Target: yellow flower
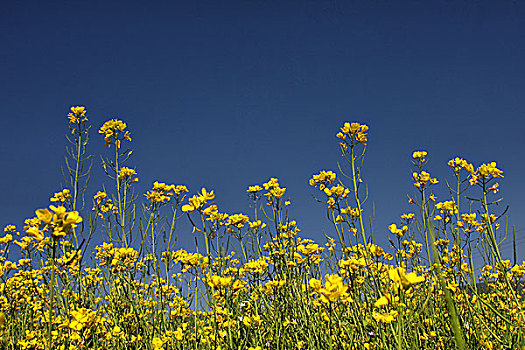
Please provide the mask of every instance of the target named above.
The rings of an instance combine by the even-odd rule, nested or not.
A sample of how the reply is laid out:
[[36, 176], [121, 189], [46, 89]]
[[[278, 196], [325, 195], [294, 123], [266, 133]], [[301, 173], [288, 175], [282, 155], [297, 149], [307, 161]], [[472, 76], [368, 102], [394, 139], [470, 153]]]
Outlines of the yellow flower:
[[247, 192], [251, 193], [255, 193], [261, 191], [262, 189], [259, 185], [255, 185], [253, 186], [249, 186]]
[[389, 304], [390, 300], [386, 295], [381, 297], [374, 303], [374, 305], [376, 308], [380, 308]]
[[[87, 121], [86, 112], [85, 107], [81, 106], [77, 106], [75, 107], [71, 107], [70, 110], [71, 112], [67, 115], [69, 119], [70, 123], [74, 124], [75, 123], [77, 124], [81, 122]], [[81, 121], [80, 118], [84, 118]]]
[[13, 240], [13, 236], [10, 234], [6, 234], [4, 237], [0, 238], [0, 244], [6, 244], [12, 241]]
[[104, 192], [100, 191], [99, 190], [95, 196], [94, 195], [94, 199], [99, 205], [107, 196], [108, 195]]
[[[172, 196], [174, 192], [178, 195], [186, 190], [185, 186], [180, 187], [180, 186], [171, 185], [167, 185], [164, 183], [160, 183], [156, 181], [153, 185], [153, 189], [144, 194], [145, 198], [153, 203], [164, 204], [170, 201]], [[177, 188], [180, 189], [177, 194]]]
[[130, 177], [134, 175], [137, 175], [136, 171], [127, 167], [121, 167], [119, 171], [118, 176], [117, 176], [119, 180], [124, 178], [127, 177], [129, 178]]
[[182, 207], [182, 211], [186, 212], [190, 212], [190, 213], [196, 210], [200, 210], [208, 201], [209, 200], [211, 200], [215, 198], [214, 191], [212, 190], [209, 192], [204, 188], [201, 189], [201, 194], [197, 195], [192, 196], [194, 197], [189, 198], [189, 204], [183, 205]]
[[16, 226], [14, 225], [7, 225], [4, 229], [4, 233], [14, 233], [16, 230]]
[[206, 201], [211, 200], [215, 198], [214, 192], [212, 189], [209, 193], [205, 188], [202, 188], [201, 191], [201, 195]]
[[[340, 140], [345, 141], [347, 135], [352, 135], [352, 140], [355, 140], [361, 144], [366, 145], [367, 139], [366, 132], [370, 128], [366, 125], [355, 122], [352, 123], [346, 122], [342, 128], [341, 127], [341, 132], [336, 135]], [[339, 144], [345, 149], [346, 143], [342, 142]]]
[[34, 238], [39, 242], [43, 240], [44, 238], [43, 232], [37, 227], [31, 226], [33, 227], [29, 227], [26, 229], [26, 233]]
[[422, 276], [417, 276], [415, 272], [405, 274], [405, 269], [401, 267], [397, 267], [388, 271], [390, 279], [400, 286], [404, 289], [406, 289], [414, 285], [425, 281], [425, 278]]
[[343, 284], [343, 278], [335, 274], [333, 275], [326, 275], [325, 278], [326, 279], [324, 287], [319, 290], [324, 296], [328, 300], [333, 302], [340, 298], [345, 297], [348, 287]]
[[207, 280], [207, 284], [211, 287], [215, 289], [223, 289], [227, 288], [231, 285], [232, 279], [232, 277], [223, 277], [215, 275], [213, 276], [208, 276]]
[[234, 215], [230, 215], [227, 219], [226, 225], [231, 225], [240, 228], [244, 227], [244, 223], [249, 223], [249, 218], [247, 215], [241, 214], [232, 214]]
[[331, 171], [327, 171], [323, 170], [318, 174], [314, 174], [310, 180], [309, 179], [309, 184], [316, 187], [319, 186], [321, 190], [324, 190], [326, 183], [332, 183], [336, 178], [336, 174]]
[[241, 290], [247, 283], [243, 281], [239, 280], [236, 280], [233, 284], [231, 289], [232, 289], [233, 292]]
[[55, 197], [50, 198], [50, 201], [55, 202], [65, 202], [67, 198], [68, 199], [71, 198], [70, 192], [69, 189], [65, 189], [60, 192], [55, 193], [54, 196]]
[[455, 174], [459, 174], [462, 168], [463, 169], [473, 175], [475, 173], [473, 165], [469, 163], [465, 160], [461, 158], [457, 157], [448, 162], [448, 165], [454, 169]]
[[179, 326], [175, 332], [174, 331], [174, 336], [177, 341], [182, 341], [183, 339], [183, 331]]
[[440, 212], [440, 213], [444, 213], [450, 215], [454, 215], [452, 214], [458, 213], [458, 209], [453, 200], [449, 201], [447, 201], [438, 203], [434, 206], [441, 211]]
[[82, 222], [82, 218], [77, 211], [73, 211], [68, 213], [63, 221], [64, 226], [65, 225], [71, 225]]
[[121, 135], [123, 140], [131, 141], [131, 137], [129, 135], [129, 131], [123, 132], [127, 125], [122, 120], [113, 119], [104, 123], [98, 132], [101, 134], [105, 134], [105, 146], [109, 146], [111, 143], [111, 139], [114, 139], [115, 144], [119, 149], [121, 141], [118, 136]]
[[250, 228], [254, 229], [261, 228], [265, 228], [266, 226], [266, 224], [261, 222], [261, 220], [260, 220], [253, 222], [249, 222], [249, 224]]
[[180, 194], [189, 192], [188, 188], [184, 185], [177, 185], [175, 189], [175, 193], [176, 195], [180, 195]]
[[152, 345], [155, 350], [157, 350], [162, 349], [163, 343], [162, 339], [158, 338], [159, 337], [154, 337], [152, 340]]
[[53, 214], [46, 208], [44, 209], [40, 209], [36, 210], [36, 214], [38, 218], [39, 219], [45, 223], [47, 224], [51, 223], [51, 221], [53, 218]]
[[244, 265], [244, 269], [252, 273], [256, 273], [260, 274], [264, 272], [268, 267], [267, 257], [261, 257], [261, 258], [257, 260], [253, 260], [249, 261]]
[[401, 219], [409, 221], [407, 220], [409, 220], [413, 219], [415, 216], [415, 214], [411, 213], [407, 214], [405, 214], [401, 215]]
[[85, 327], [89, 327], [94, 321], [96, 317], [96, 312], [89, 309], [83, 308], [79, 308], [79, 309], [71, 311], [70, 314], [73, 318], [69, 325], [71, 329], [78, 331]]
[[[39, 221], [43, 221], [45, 224], [45, 230], [49, 230], [53, 238], [57, 239], [63, 237], [72, 229], [76, 227], [76, 224], [82, 222], [82, 218], [77, 211], [66, 212], [66, 208], [62, 206], [56, 207], [52, 205], [50, 207], [53, 213], [46, 208], [44, 209], [39, 209], [35, 212]], [[39, 226], [40, 222], [35, 225], [28, 225], [26, 232], [39, 240], [43, 240], [43, 235], [38, 226]]]
[[496, 167], [496, 162], [492, 162], [488, 164], [482, 164], [477, 170], [477, 171], [482, 178], [487, 178], [487, 179], [491, 176], [495, 178], [496, 177], [503, 177], [502, 173], [504, 172], [502, 171]]
[[395, 234], [399, 237], [401, 237], [407, 233], [408, 231], [408, 226], [406, 225], [405, 224], [402, 228], [398, 229], [396, 224], [392, 224], [388, 226], [388, 230], [389, 229], [391, 233]]
[[439, 181], [435, 178], [431, 178], [430, 174], [425, 171], [423, 171], [419, 174], [415, 172], [414, 171], [413, 176], [414, 182], [415, 180], [414, 186], [421, 190], [429, 184], [437, 184]]
[[427, 156], [427, 152], [425, 151], [415, 151], [414, 153], [413, 151], [412, 157], [415, 159], [421, 159], [419, 160], [424, 161], [425, 157]]
[[317, 292], [319, 291], [322, 286], [322, 285], [321, 281], [314, 278], [311, 278], [309, 282], [309, 284], [310, 288]]
[[373, 313], [373, 317], [377, 322], [386, 323], [390, 323], [394, 321], [398, 314], [398, 312], [396, 311], [392, 311], [389, 313], [381, 314], [377, 312], [375, 312]]

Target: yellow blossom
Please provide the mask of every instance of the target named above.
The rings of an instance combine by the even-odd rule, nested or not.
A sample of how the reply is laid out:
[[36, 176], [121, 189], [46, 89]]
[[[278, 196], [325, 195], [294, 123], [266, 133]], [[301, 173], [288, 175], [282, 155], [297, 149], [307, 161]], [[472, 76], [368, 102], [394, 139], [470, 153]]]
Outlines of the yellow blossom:
[[401, 267], [397, 267], [389, 270], [388, 272], [390, 279], [403, 288], [407, 289], [413, 285], [426, 281], [423, 276], [418, 276], [414, 272], [406, 274], [405, 269]]
[[[80, 124], [78, 123], [83, 122], [87, 121], [86, 112], [86, 111], [85, 107], [81, 106], [70, 107], [70, 113], [68, 113], [67, 117], [69, 118], [69, 122], [72, 124]], [[82, 120], [79, 119], [82, 118]]]
[[425, 151], [414, 151], [412, 155], [412, 158], [417, 159], [421, 159], [419, 160], [424, 161], [425, 157], [427, 156], [427, 152]]
[[[131, 137], [129, 135], [129, 131], [123, 131], [128, 126], [122, 120], [113, 119], [104, 123], [98, 132], [105, 135], [105, 146], [109, 146], [111, 143], [111, 139], [113, 139], [115, 144], [117, 148], [120, 148], [121, 139], [124, 140], [131, 141]], [[122, 138], [118, 137], [122, 134]]]
[[385, 294], [384, 296], [380, 297], [374, 304], [374, 305], [376, 308], [380, 308], [389, 304], [390, 300]]
[[386, 323], [390, 323], [394, 321], [398, 314], [398, 312], [394, 310], [388, 313], [380, 314], [382, 313], [375, 312], [373, 313], [373, 317], [377, 322]]
[[259, 185], [255, 185], [253, 186], [249, 186], [247, 192], [251, 193], [255, 193], [261, 191], [262, 189]]
[[154, 337], [152, 340], [152, 343], [153, 349], [158, 350], [162, 349], [163, 345], [163, 343], [162, 339], [158, 337]]

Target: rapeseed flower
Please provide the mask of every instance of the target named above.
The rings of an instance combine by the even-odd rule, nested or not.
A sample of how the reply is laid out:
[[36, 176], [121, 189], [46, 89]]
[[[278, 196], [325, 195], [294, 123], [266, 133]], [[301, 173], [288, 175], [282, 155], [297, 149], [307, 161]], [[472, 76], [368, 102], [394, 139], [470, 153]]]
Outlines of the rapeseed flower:
[[71, 198], [70, 190], [69, 189], [65, 189], [61, 191], [54, 194], [55, 195], [51, 198], [50, 199], [51, 202], [59, 202], [63, 203], [67, 200]]
[[45, 225], [44, 229], [40, 230], [37, 226], [32, 226], [28, 228], [27, 233], [39, 240], [43, 240], [43, 232], [49, 231], [51, 235], [54, 239], [58, 239], [64, 236], [77, 226], [76, 224], [82, 222], [82, 218], [77, 211], [67, 212], [65, 207], [62, 206], [56, 207], [52, 205], [49, 207], [51, 211], [46, 208], [37, 210], [36, 213], [38, 220], [42, 221]]
[[215, 197], [214, 191], [212, 189], [209, 193], [205, 188], [202, 188], [200, 194], [196, 195], [188, 199], [189, 203], [187, 204], [182, 206], [182, 211], [186, 212], [190, 212], [190, 213], [196, 210], [201, 210], [206, 203], [210, 200], [214, 199]]
[[400, 285], [403, 289], [407, 289], [414, 285], [425, 281], [425, 278], [422, 276], [418, 276], [414, 272], [406, 274], [405, 269], [401, 267], [397, 267], [389, 270], [388, 274], [391, 280], [395, 282], [399, 287]]
[[[70, 107], [70, 113], [68, 113], [67, 117], [69, 118], [69, 122], [72, 124], [78, 124], [81, 122], [86, 122], [87, 120], [86, 111], [85, 107], [81, 106]], [[83, 119], [81, 121], [80, 117], [81, 118]]]
[[392, 311], [388, 313], [383, 313], [383, 314], [376, 312], [373, 313], [373, 317], [377, 322], [384, 323], [388, 323], [386, 324], [393, 322], [398, 315], [398, 311], [392, 310], [394, 311]]
[[110, 146], [112, 138], [117, 148], [120, 148], [121, 140], [132, 141], [128, 130], [124, 132], [127, 126], [123, 121], [117, 119], [113, 119], [104, 123], [101, 127], [98, 132], [105, 135], [105, 146]]
[[427, 156], [427, 152], [425, 151], [414, 151], [411, 158], [416, 159], [423, 161], [424, 161], [426, 156]]

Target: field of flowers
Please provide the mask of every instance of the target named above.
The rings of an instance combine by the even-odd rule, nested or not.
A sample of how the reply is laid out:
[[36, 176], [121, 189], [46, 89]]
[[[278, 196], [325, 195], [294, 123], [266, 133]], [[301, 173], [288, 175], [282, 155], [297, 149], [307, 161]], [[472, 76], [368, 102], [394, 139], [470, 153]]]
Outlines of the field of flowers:
[[[431, 176], [425, 151], [413, 152], [413, 180], [417, 195], [409, 200], [414, 209], [389, 226], [391, 247], [377, 247], [363, 208], [368, 193], [360, 176], [366, 149], [368, 126], [357, 123], [344, 123], [337, 134], [343, 161], [337, 173], [323, 170], [309, 179], [333, 226], [333, 236], [320, 243], [301, 237], [297, 222], [288, 216], [290, 202], [285, 195], [287, 189], [275, 178], [247, 188], [247, 194], [253, 203], [250, 215], [219, 212], [213, 189], [189, 189], [185, 186], [155, 182], [145, 195], [134, 191], [138, 178], [135, 170], [125, 166], [132, 154], [130, 133], [122, 120], [109, 120], [98, 129], [109, 151], [102, 168], [115, 186], [104, 190], [88, 183], [92, 161], [86, 149], [90, 129], [85, 107], [72, 107], [68, 117], [70, 132], [65, 175], [70, 184], [53, 195], [47, 208], [38, 208], [21, 229], [9, 223], [1, 240], [0, 349], [242, 349], [525, 349], [525, 316], [524, 285], [525, 263], [514, 266], [500, 254], [499, 243], [507, 234], [504, 213], [495, 206], [502, 171], [492, 162], [475, 166], [460, 158], [449, 160], [450, 179], [441, 181]], [[177, 248], [177, 225], [183, 220], [189, 223], [196, 238], [193, 251]], [[447, 186], [448, 200], [439, 202], [433, 194], [436, 186]], [[474, 271], [473, 250], [481, 251], [484, 267]], [[103, 237], [104, 242], [93, 242], [94, 237]], [[96, 245], [93, 255], [86, 247]]]

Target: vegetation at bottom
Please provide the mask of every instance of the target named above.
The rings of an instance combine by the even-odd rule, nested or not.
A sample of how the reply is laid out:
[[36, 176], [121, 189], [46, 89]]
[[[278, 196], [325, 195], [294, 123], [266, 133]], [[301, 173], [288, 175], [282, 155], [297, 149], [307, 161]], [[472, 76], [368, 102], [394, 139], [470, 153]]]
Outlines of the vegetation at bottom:
[[[239, 350], [296, 349], [525, 349], [524, 277], [525, 263], [513, 264], [500, 255], [500, 243], [512, 235], [498, 192], [503, 173], [493, 161], [476, 166], [459, 157], [449, 160], [450, 178], [439, 180], [430, 175], [427, 151], [416, 151], [412, 154], [414, 194], [408, 198], [413, 210], [388, 227], [390, 247], [377, 246], [372, 229], [373, 213], [365, 213], [368, 190], [361, 176], [364, 164], [368, 127], [356, 122], [344, 123], [337, 136], [342, 157], [337, 172], [322, 170], [308, 181], [334, 229], [323, 243], [301, 237], [298, 225], [288, 213], [292, 202], [285, 196], [286, 190], [275, 177], [247, 188], [250, 214], [220, 212], [213, 189], [189, 190], [186, 186], [156, 182], [145, 194], [136, 193], [137, 170], [127, 167], [132, 156], [130, 134], [124, 121], [112, 119], [98, 129], [109, 151], [101, 164], [112, 186], [98, 188], [88, 182], [93, 161], [87, 150], [90, 130], [86, 109], [80, 106], [70, 109], [67, 155], [63, 173], [67, 185], [51, 197], [49, 207], [36, 209], [35, 216], [26, 220], [22, 230], [9, 223], [0, 239], [0, 349], [235, 349]], [[195, 248], [187, 252], [177, 244], [181, 220], [195, 236]], [[474, 269], [474, 253], [481, 254], [482, 268]], [[436, 196], [441, 185], [442, 198]]]

